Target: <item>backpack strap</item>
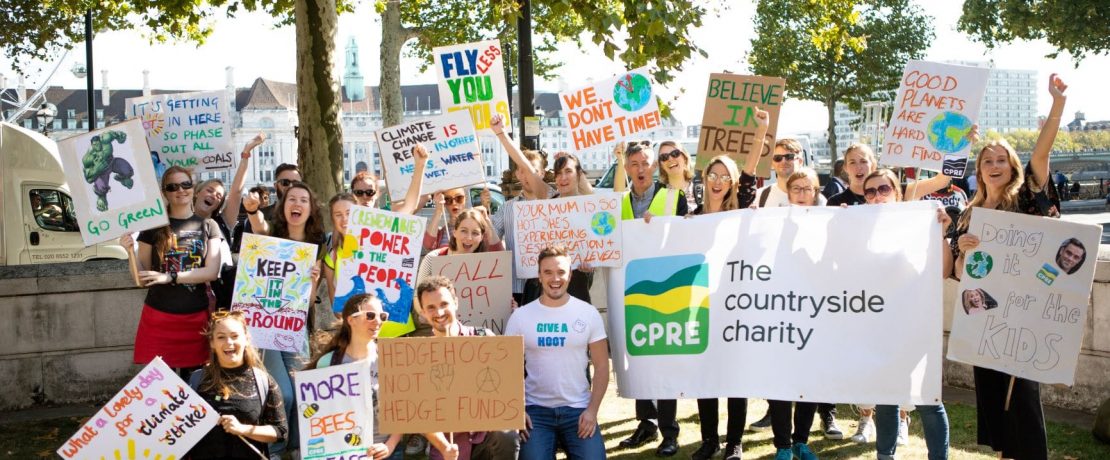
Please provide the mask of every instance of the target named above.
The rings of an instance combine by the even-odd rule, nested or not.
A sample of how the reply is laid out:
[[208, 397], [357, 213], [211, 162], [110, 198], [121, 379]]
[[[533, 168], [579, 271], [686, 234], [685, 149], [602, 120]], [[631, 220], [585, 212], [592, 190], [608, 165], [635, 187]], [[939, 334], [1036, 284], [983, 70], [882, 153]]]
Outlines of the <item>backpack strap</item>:
[[769, 197], [770, 192], [770, 188], [776, 185], [772, 183], [771, 185], [763, 189], [760, 195], [759, 203], [759, 207], [761, 208], [765, 207], [767, 201]]
[[204, 369], [203, 367], [196, 370], [191, 373], [188, 382], [189, 386], [195, 391], [199, 392], [199, 387], [201, 382], [203, 378]]
[[262, 368], [256, 367], [252, 367], [256, 386], [257, 393], [260, 399], [261, 405], [260, 407], [265, 407], [266, 401], [268, 396], [269, 384], [269, 376]]

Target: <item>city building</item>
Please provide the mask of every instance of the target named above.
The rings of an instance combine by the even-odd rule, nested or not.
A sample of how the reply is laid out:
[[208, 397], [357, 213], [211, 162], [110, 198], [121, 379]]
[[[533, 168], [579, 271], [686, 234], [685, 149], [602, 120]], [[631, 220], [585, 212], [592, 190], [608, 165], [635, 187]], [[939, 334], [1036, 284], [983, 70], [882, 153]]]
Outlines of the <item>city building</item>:
[[948, 61], [946, 63], [991, 69], [990, 74], [978, 121], [982, 133], [991, 130], [1003, 133], [1019, 130], [1034, 130], [1038, 128], [1037, 108], [1036, 107], [1038, 90], [1036, 85], [1038, 73], [1034, 70], [1004, 69], [994, 67], [993, 61]]

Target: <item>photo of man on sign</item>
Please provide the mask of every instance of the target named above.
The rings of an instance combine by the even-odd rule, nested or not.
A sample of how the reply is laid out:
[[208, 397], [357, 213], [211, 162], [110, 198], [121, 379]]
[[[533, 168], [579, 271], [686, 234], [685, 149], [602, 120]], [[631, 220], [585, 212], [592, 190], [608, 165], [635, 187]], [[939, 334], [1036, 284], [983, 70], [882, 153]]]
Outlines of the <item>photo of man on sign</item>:
[[1067, 274], [1073, 274], [1082, 266], [1085, 261], [1086, 255], [1086, 250], [1082, 242], [1075, 238], [1069, 238], [1062, 243], [1056, 255], [1056, 264]]

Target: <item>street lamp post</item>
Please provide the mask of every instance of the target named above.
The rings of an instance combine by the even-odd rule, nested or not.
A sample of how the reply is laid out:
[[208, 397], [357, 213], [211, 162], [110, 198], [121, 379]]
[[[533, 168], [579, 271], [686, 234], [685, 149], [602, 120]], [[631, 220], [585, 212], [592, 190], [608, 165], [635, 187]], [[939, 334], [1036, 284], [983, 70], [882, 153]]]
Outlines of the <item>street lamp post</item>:
[[57, 113], [57, 109], [55, 105], [47, 102], [44, 102], [36, 113], [35, 117], [37, 120], [40, 127], [40, 130], [44, 136], [49, 136], [50, 132], [50, 126], [54, 119]]
[[90, 132], [96, 129], [96, 117], [95, 106], [93, 72], [94, 72], [93, 61], [93, 50], [92, 46], [93, 40], [92, 13], [90, 8], [85, 11], [85, 33], [87, 70], [86, 68], [87, 100], [89, 125], [88, 129]]

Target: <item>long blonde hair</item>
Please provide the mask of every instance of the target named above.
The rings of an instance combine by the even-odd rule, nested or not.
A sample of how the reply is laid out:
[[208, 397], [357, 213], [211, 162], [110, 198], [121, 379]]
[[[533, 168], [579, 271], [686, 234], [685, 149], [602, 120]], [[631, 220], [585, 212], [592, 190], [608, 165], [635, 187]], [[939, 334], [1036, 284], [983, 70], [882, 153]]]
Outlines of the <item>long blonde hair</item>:
[[212, 348], [211, 343], [214, 337], [215, 329], [220, 322], [233, 321], [239, 322], [248, 338], [244, 350], [243, 363], [250, 368], [262, 368], [262, 362], [255, 347], [249, 341], [249, 331], [245, 318], [245, 314], [241, 311], [221, 311], [213, 315], [203, 333], [209, 344], [210, 351], [208, 360], [203, 369], [203, 378], [198, 387], [203, 390], [218, 392], [225, 399], [230, 397], [232, 390], [226, 381], [227, 377], [223, 368], [219, 363], [216, 350]]
[[[734, 210], [739, 208], [738, 187], [740, 176], [739, 170], [735, 162], [727, 155], [717, 155], [710, 160], [704, 168], [702, 174], [703, 182], [708, 188], [708, 175], [710, 170], [714, 164], [722, 164], [726, 169], [730, 178], [728, 189], [722, 202], [720, 211], [725, 211]], [[703, 212], [708, 212], [708, 197], [704, 198]]]
[[978, 191], [969, 203], [965, 212], [960, 216], [957, 229], [966, 229], [970, 222], [971, 209], [975, 207], [982, 207], [987, 198], [988, 189], [981, 173], [981, 164], [985, 157], [984, 152], [993, 147], [1004, 149], [1007, 154], [1007, 161], [1011, 170], [1011, 179], [1003, 188], [1001, 196], [997, 197], [999, 205], [996, 209], [1008, 211], [1017, 211], [1019, 190], [1025, 181], [1024, 171], [1021, 165], [1020, 160], [1013, 148], [1005, 139], [997, 139], [989, 142], [980, 149], [975, 162], [976, 185]]

